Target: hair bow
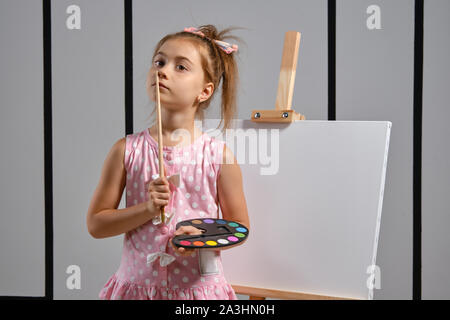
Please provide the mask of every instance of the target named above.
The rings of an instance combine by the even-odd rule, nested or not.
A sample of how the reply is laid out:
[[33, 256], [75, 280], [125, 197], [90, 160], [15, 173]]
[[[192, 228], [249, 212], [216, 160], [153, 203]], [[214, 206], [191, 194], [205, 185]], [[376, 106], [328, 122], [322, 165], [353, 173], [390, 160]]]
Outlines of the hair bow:
[[184, 28], [184, 31], [199, 35], [200, 36], [208, 39], [215, 42], [219, 47], [221, 49], [228, 54], [230, 54], [233, 52], [238, 50], [238, 46], [235, 44], [231, 44], [226, 42], [213, 39], [211, 39], [205, 36], [205, 34], [198, 29], [194, 27], [190, 27], [188, 28]]
[[162, 252], [156, 252], [147, 255], [147, 264], [148, 266], [153, 262], [159, 257], [160, 257], [160, 265], [161, 267], [165, 267], [177, 259], [175, 257], [169, 254]]

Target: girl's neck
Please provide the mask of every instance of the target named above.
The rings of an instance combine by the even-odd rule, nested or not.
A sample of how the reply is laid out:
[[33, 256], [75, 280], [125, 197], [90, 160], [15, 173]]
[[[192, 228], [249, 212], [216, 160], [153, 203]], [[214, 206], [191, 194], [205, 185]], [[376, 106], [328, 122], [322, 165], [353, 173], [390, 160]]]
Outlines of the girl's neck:
[[[168, 147], [175, 146], [179, 146], [179, 147], [192, 144], [203, 132], [198, 128], [194, 124], [194, 118], [187, 119], [179, 114], [171, 115], [161, 110], [162, 137], [163, 141], [163, 145]], [[158, 123], [156, 122], [150, 129], [150, 133], [153, 138], [158, 142]]]

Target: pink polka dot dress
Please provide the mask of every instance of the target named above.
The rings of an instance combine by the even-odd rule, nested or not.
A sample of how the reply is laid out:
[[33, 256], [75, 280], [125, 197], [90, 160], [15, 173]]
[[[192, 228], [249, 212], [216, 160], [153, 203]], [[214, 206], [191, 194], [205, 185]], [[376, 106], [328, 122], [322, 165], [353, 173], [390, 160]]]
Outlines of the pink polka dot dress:
[[[119, 268], [108, 280], [99, 294], [100, 299], [109, 300], [125, 299], [150, 300], [158, 299], [185, 300], [201, 300], [206, 299], [237, 300], [235, 292], [224, 276], [220, 251], [212, 251], [196, 250], [192, 255], [184, 256], [177, 254], [168, 242], [176, 230], [176, 224], [180, 221], [197, 218], [219, 218], [219, 205], [217, 193], [217, 179], [222, 162], [224, 142], [211, 137], [207, 133], [203, 133], [190, 146], [163, 146], [163, 154], [165, 173], [167, 177], [179, 174], [179, 185], [170, 182], [171, 197], [165, 211], [167, 216], [165, 224], [156, 219], [150, 220], [133, 230], [128, 231], [124, 236], [122, 255]], [[127, 135], [124, 162], [127, 174], [126, 181], [126, 207], [133, 206], [149, 200], [148, 187], [150, 182], [159, 177], [158, 153], [158, 144], [147, 129], [140, 132]]]

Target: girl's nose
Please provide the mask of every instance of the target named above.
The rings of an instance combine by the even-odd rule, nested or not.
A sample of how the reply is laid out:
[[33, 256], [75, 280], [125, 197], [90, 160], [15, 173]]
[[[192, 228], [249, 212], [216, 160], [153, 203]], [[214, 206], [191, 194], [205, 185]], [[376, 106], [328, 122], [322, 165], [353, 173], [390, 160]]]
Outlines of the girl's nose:
[[166, 75], [165, 72], [161, 69], [165, 67], [161, 67], [160, 69], [156, 71], [158, 75], [159, 79], [163, 79], [166, 78]]

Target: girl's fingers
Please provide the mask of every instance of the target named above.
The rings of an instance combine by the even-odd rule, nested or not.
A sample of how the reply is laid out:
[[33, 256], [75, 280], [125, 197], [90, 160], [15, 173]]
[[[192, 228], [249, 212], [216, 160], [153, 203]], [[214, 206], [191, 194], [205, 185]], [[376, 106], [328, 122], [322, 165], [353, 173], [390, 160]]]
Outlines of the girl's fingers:
[[170, 199], [170, 194], [164, 193], [153, 192], [153, 198], [156, 199], [165, 200]]
[[168, 205], [169, 201], [167, 200], [160, 200], [158, 199], [153, 201], [154, 205], [159, 207]]
[[174, 242], [170, 241], [173, 249], [178, 253], [184, 256], [186, 256], [191, 255], [194, 251], [194, 249], [188, 249], [181, 247], [177, 247], [172, 243]]
[[166, 193], [170, 192], [170, 189], [168, 185], [150, 185], [149, 190], [149, 191], [166, 192]]
[[152, 183], [156, 185], [167, 185], [168, 187], [169, 183], [168, 180], [165, 178], [158, 178], [152, 181]]
[[169, 186], [163, 185], [165, 186], [160, 186], [156, 188], [155, 187], [155, 191], [167, 193], [171, 192], [170, 191], [170, 190]]
[[178, 253], [184, 256], [188, 256], [192, 255], [195, 251], [195, 249], [188, 249], [181, 247], [179, 248], [178, 249]]
[[202, 231], [192, 226], [181, 226], [180, 228], [176, 230], [174, 234], [177, 235], [187, 234], [188, 235], [197, 235], [202, 234]]
[[[197, 235], [202, 234], [202, 231], [192, 226], [181, 226], [180, 228], [175, 231], [174, 236], [186, 234], [189, 235]], [[188, 256], [195, 252], [195, 249], [187, 249], [183, 247], [177, 247], [173, 245], [172, 241], [171, 240], [172, 245], [176, 252], [184, 256]]]

